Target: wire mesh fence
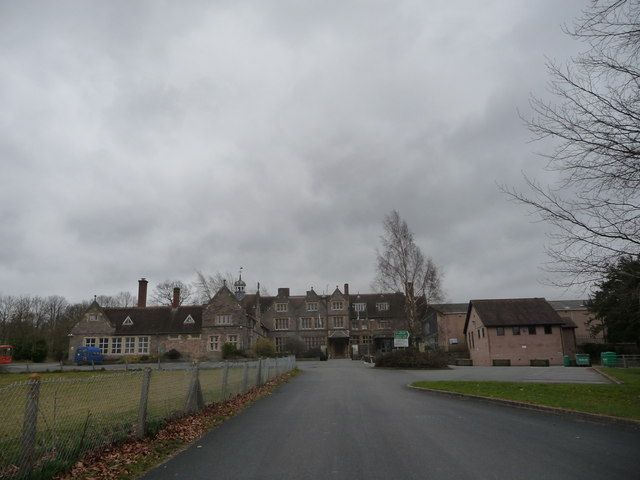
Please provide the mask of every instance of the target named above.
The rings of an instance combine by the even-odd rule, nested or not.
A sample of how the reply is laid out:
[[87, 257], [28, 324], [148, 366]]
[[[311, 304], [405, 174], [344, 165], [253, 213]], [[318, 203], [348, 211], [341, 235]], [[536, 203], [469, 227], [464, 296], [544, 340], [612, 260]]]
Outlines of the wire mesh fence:
[[85, 452], [134, 436], [143, 436], [166, 420], [197, 411], [207, 404], [220, 402], [247, 391], [293, 369], [296, 365], [294, 356], [249, 362], [227, 363], [211, 367], [204, 367], [197, 364], [187, 365], [182, 369], [153, 371], [149, 369], [83, 377], [65, 377], [43, 380], [35, 378], [25, 382], [17, 382], [1, 388], [2, 408], [0, 418], [0, 479], [26, 478], [35, 474], [46, 477], [72, 464]]

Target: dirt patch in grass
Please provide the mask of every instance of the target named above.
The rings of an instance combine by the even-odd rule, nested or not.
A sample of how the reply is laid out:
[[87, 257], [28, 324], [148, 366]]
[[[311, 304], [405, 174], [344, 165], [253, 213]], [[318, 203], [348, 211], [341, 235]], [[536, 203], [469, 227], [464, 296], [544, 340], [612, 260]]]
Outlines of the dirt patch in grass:
[[62, 480], [134, 479], [183, 449], [209, 431], [235, 415], [257, 400], [269, 394], [276, 388], [299, 374], [297, 369], [268, 382], [263, 386], [254, 388], [244, 394], [238, 395], [225, 402], [208, 405], [199, 413], [167, 422], [159, 426], [156, 433], [146, 438], [139, 440], [132, 439], [88, 454], [74, 465], [69, 471], [54, 478]]
[[602, 369], [609, 375], [624, 382], [618, 385], [586, 384], [553, 384], [512, 382], [426, 381], [415, 382], [411, 385], [415, 387], [484, 397], [504, 399], [533, 404], [561, 408], [588, 413], [640, 420], [640, 369], [610, 369]]

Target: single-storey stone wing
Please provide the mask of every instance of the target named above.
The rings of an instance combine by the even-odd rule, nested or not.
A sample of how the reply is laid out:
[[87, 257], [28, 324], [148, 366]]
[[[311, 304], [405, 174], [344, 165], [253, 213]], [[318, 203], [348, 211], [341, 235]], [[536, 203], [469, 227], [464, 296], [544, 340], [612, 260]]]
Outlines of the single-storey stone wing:
[[523, 298], [525, 299], [471, 300], [468, 306], [464, 328], [464, 332], [473, 365], [529, 365], [547, 361], [549, 365], [562, 365], [563, 355], [575, 355], [575, 324], [570, 320], [561, 318], [553, 307], [543, 298]]

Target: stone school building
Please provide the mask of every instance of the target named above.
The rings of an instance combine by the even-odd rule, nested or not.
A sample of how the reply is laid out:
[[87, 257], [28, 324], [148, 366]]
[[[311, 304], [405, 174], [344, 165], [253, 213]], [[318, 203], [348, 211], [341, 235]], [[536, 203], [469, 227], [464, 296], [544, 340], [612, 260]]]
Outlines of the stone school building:
[[181, 306], [179, 289], [174, 289], [172, 306], [146, 306], [148, 280], [139, 279], [138, 302], [137, 307], [115, 308], [104, 308], [94, 301], [71, 331], [69, 358], [73, 359], [75, 349], [81, 346], [96, 346], [109, 358], [116, 359], [123, 356], [158, 355], [173, 349], [190, 359], [221, 359], [222, 344], [231, 343], [241, 350], [249, 351], [260, 337], [272, 338], [279, 352], [285, 351], [288, 338], [300, 339], [309, 350], [319, 348], [327, 352], [329, 358], [345, 358], [389, 351], [393, 348], [393, 331], [407, 328], [404, 311], [405, 303], [404, 295], [400, 293], [362, 294], [350, 295], [348, 283], [341, 291], [337, 286], [331, 295], [321, 295], [311, 289], [304, 295], [291, 295], [289, 288], [279, 288], [276, 296], [261, 296], [259, 288], [255, 294], [245, 293], [246, 284], [240, 276], [231, 289], [225, 285], [215, 295], [211, 301], [203, 305]]

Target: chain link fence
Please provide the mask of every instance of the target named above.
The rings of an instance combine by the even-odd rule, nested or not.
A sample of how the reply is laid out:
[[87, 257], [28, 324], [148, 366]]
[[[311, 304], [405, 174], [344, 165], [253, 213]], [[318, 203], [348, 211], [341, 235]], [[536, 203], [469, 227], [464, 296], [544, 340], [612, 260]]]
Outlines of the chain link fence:
[[204, 405], [223, 401], [245, 392], [295, 368], [295, 356], [247, 362], [226, 363], [211, 367], [193, 364], [181, 369], [152, 371], [148, 369], [78, 378], [33, 379], [25, 382], [18, 382], [0, 388], [2, 403], [0, 419], [0, 479], [18, 479], [36, 475], [45, 477], [71, 465], [86, 452], [134, 436], [142, 437], [159, 427], [163, 421], [199, 411]]

